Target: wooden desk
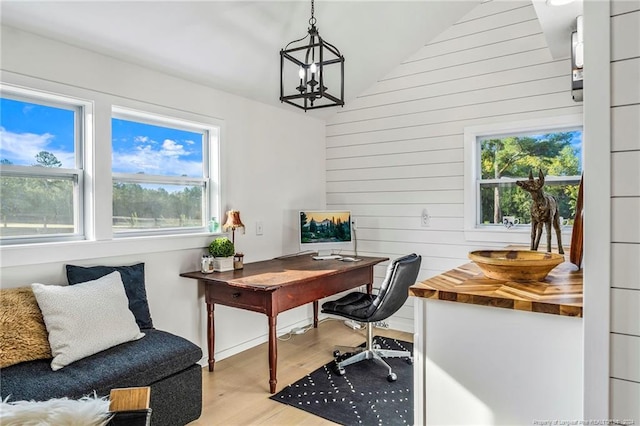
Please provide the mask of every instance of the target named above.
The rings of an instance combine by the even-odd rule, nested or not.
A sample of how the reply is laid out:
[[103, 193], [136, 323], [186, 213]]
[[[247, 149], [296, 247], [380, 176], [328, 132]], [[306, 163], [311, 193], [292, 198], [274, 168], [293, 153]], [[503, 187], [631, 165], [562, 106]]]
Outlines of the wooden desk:
[[215, 362], [214, 357], [215, 330], [214, 321], [214, 304], [219, 304], [266, 314], [268, 318], [269, 330], [269, 348], [270, 392], [275, 394], [277, 381], [277, 348], [276, 325], [277, 315], [281, 312], [313, 302], [314, 318], [314, 327], [317, 327], [318, 309], [318, 299], [367, 284], [367, 291], [371, 293], [373, 282], [373, 267], [388, 258], [361, 257], [361, 262], [344, 262], [337, 260], [315, 261], [308, 255], [297, 256], [245, 264], [243, 269], [220, 273], [205, 274], [198, 271], [180, 274], [180, 276], [196, 279], [204, 285], [207, 308], [208, 358], [209, 371], [213, 371]]

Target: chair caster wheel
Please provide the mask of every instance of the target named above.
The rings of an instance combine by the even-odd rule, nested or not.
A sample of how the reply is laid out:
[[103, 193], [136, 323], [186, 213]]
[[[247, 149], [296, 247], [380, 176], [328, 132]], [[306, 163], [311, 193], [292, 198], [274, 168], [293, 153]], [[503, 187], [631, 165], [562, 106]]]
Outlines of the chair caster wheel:
[[340, 376], [344, 376], [346, 372], [344, 368], [337, 368], [336, 370], [336, 374]]
[[393, 382], [397, 380], [397, 375], [395, 373], [391, 373], [387, 376], [387, 380], [390, 382]]
[[375, 342], [372, 346], [373, 349], [381, 349], [381, 345], [380, 345], [376, 343]]
[[407, 358], [406, 360], [407, 364], [412, 365], [413, 365], [413, 358]]
[[340, 351], [338, 350], [334, 350], [333, 353], [333, 357], [336, 358], [340, 356]]

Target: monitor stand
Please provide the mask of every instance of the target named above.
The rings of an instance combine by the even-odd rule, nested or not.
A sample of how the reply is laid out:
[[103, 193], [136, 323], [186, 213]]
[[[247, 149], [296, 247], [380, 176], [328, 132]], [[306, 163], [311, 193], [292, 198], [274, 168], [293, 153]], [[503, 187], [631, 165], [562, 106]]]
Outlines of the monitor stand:
[[318, 250], [318, 255], [311, 257], [315, 260], [330, 260], [341, 259], [341, 256], [333, 254], [331, 250]]

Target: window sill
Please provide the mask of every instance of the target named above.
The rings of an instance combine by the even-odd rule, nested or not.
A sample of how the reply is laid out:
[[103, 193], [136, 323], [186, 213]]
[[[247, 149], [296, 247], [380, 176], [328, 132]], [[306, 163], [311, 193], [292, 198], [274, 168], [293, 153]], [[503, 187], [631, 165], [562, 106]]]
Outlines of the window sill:
[[183, 235], [131, 237], [118, 239], [98, 241], [74, 241], [0, 246], [0, 253], [2, 260], [2, 267], [25, 266], [45, 263], [68, 262], [90, 259], [95, 259], [119, 256], [126, 256], [151, 253], [177, 251], [195, 249], [205, 249], [218, 234], [203, 233]]

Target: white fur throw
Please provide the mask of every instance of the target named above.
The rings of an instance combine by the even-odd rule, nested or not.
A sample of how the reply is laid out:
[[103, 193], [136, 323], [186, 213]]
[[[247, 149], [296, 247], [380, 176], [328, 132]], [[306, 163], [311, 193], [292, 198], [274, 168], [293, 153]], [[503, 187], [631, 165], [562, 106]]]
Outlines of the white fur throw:
[[8, 398], [0, 403], [0, 425], [5, 426], [56, 426], [60, 425], [71, 426], [103, 426], [107, 424], [111, 417], [108, 398], [87, 397], [75, 401], [67, 398], [55, 399], [40, 402], [32, 401], [23, 401], [7, 402]]

